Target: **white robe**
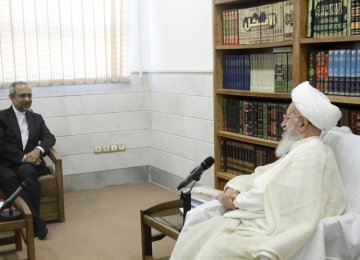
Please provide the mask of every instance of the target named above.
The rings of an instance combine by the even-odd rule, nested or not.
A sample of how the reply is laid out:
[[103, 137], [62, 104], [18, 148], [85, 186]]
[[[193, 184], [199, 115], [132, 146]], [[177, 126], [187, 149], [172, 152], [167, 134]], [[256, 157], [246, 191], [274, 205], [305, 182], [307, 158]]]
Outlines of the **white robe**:
[[[269, 165], [258, 167], [252, 175], [242, 175], [231, 180], [226, 186], [238, 190], [240, 193], [234, 201], [234, 205], [239, 208], [227, 212], [219, 206], [214, 213], [206, 214], [198, 219], [198, 214], [206, 205], [188, 213], [186, 223], [176, 244], [170, 259], [174, 260], [201, 259], [260, 259], [260, 255], [272, 259], [290, 259], [298, 250], [302, 248], [314, 232], [319, 222], [323, 217], [341, 214], [346, 205], [345, 194], [332, 149], [323, 144], [320, 138], [313, 137], [301, 140], [295, 143], [289, 153], [284, 157]], [[217, 201], [212, 201], [212, 205], [216, 206]], [[197, 222], [207, 218], [211, 218], [205, 221]], [[195, 220], [190, 218], [196, 214]]]

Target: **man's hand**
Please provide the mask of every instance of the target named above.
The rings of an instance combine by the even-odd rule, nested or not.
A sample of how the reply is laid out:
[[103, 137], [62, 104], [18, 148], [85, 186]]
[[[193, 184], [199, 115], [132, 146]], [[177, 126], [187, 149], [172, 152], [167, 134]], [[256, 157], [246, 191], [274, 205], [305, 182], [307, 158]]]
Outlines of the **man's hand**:
[[228, 188], [215, 199], [217, 199], [222, 203], [224, 208], [231, 210], [232, 209], [236, 209], [236, 208], [233, 203], [233, 202], [239, 193], [239, 192], [231, 188]]
[[36, 165], [40, 164], [41, 160], [40, 155], [41, 155], [41, 151], [38, 149], [36, 148], [34, 149], [30, 152], [26, 154], [26, 158], [25, 162], [28, 163], [35, 165]]

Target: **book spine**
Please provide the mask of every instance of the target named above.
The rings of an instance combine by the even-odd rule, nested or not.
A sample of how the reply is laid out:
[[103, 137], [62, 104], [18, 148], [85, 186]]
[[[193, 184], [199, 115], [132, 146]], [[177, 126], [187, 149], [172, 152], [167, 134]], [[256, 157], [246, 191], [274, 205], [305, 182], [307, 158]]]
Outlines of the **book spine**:
[[323, 4], [321, 10], [321, 37], [328, 37], [329, 25], [329, 0], [323, 0]]
[[346, 51], [345, 49], [341, 49], [339, 52], [339, 95], [345, 95], [345, 77], [346, 55]]
[[320, 37], [320, 17], [321, 13], [319, 3], [320, 0], [312, 0], [314, 1], [313, 24], [313, 37], [315, 38]]
[[316, 87], [320, 92], [321, 90], [322, 78], [321, 73], [322, 75], [321, 58], [321, 53], [322, 52], [318, 51], [315, 56], [315, 66], [316, 84], [314, 87]]
[[351, 8], [351, 4], [352, 0], [346, 0], [347, 2], [346, 10], [347, 18], [347, 28], [346, 35], [351, 35], [351, 12], [352, 14]]
[[333, 93], [328, 93], [330, 94], [339, 95], [339, 73], [340, 55], [340, 51], [338, 50], [334, 50], [334, 64], [333, 71], [334, 75], [333, 80]]
[[351, 49], [351, 61], [350, 78], [350, 94], [351, 96], [355, 96], [356, 94], [356, 75], [357, 57], [357, 53], [356, 49]]
[[[250, 25], [249, 23], [245, 23], [245, 16], [246, 18], [247, 9], [238, 9], [239, 28], [239, 44], [247, 44], [248, 30], [250, 29]], [[246, 20], [246, 21], [251, 22], [247, 20]]]
[[284, 15], [284, 40], [292, 40], [293, 38], [293, 25], [294, 19], [293, 4], [293, 0], [288, 0], [284, 2], [284, 10], [285, 14]]
[[268, 139], [268, 130], [267, 132], [268, 126], [268, 112], [267, 107], [268, 109], [268, 104], [265, 102], [262, 103], [263, 109], [263, 127], [262, 134], [264, 139]]
[[239, 44], [239, 23], [238, 10], [236, 9], [233, 10], [234, 20], [234, 44], [237, 45]]
[[328, 93], [325, 94], [333, 94], [334, 92], [333, 80], [334, 74], [334, 52], [333, 50], [329, 50], [328, 53]]
[[356, 124], [357, 118], [356, 120], [357, 112], [356, 110], [350, 110], [349, 113], [349, 127], [354, 134], [357, 134]]
[[324, 94], [328, 94], [329, 92], [329, 72], [328, 74], [329, 66], [329, 55], [327, 50], [325, 51], [324, 52], [324, 59], [323, 72], [323, 92]]
[[360, 96], [360, 49], [357, 49], [357, 53], [356, 68], [356, 87], [355, 96]]
[[356, 0], [351, 0], [351, 4], [350, 19], [351, 23], [350, 21], [350, 33], [351, 35], [355, 35], [356, 34], [355, 32], [356, 22], [355, 18], [356, 16]]
[[275, 11], [274, 12], [276, 17], [276, 21], [273, 29], [274, 41], [283, 41], [284, 39], [284, 2], [278, 2], [272, 5], [273, 6]]
[[353, 34], [360, 34], [360, 1], [358, 0], [356, 0], [355, 9], [355, 33]]
[[284, 72], [285, 74], [284, 65], [285, 61], [283, 59], [284, 57], [282, 53], [276, 53], [274, 54], [275, 58], [275, 70], [274, 68], [275, 74], [275, 92], [283, 92], [285, 81], [285, 77]]
[[306, 36], [309, 38], [313, 37], [313, 20], [314, 8], [313, 4], [314, 4], [313, 0], [308, 0], [307, 24], [307, 32]]
[[[260, 14], [260, 20], [267, 18], [266, 21], [268, 22], [261, 22], [261, 34], [261, 43], [272, 42], [274, 41], [274, 33], [273, 29], [276, 23], [276, 15], [273, 11], [273, 5], [269, 4], [265, 5], [259, 6], [260, 10]], [[261, 17], [265, 17], [264, 18], [261, 18]]]
[[351, 95], [351, 49], [346, 49], [345, 56], [345, 95]]
[[342, 14], [342, 1], [334, 1], [334, 9], [333, 7], [334, 18], [333, 22], [334, 34], [335, 38], [337, 36], [341, 36], [342, 34], [341, 35], [342, 28], [341, 30], [342, 24], [342, 19], [343, 21]]
[[315, 68], [316, 64], [316, 51], [314, 50], [310, 50], [309, 55], [308, 72], [308, 79], [311, 86], [316, 87], [316, 72]]
[[349, 11], [351, 7], [351, 0], [343, 0], [343, 26], [342, 36], [345, 36], [350, 35], [350, 24], [351, 22], [349, 21], [350, 15], [350, 11]]
[[335, 9], [334, 1], [338, 1], [336, 0], [328, 0], [329, 5], [328, 12], [329, 12], [328, 19], [328, 37], [333, 37], [335, 36], [334, 23], [334, 7]]
[[292, 75], [293, 71], [292, 70], [293, 58], [293, 54], [294, 53], [290, 52], [288, 53], [287, 54], [288, 63], [287, 78], [287, 92], [291, 92], [293, 88]]

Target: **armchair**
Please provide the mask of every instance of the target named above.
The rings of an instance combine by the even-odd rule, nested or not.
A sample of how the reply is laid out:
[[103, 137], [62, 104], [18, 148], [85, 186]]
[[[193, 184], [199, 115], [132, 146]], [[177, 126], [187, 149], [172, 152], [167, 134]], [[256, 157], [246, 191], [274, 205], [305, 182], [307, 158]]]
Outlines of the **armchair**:
[[351, 260], [360, 258], [360, 194], [359, 190], [360, 184], [360, 136], [352, 134], [348, 127], [336, 127], [322, 136], [324, 142], [330, 146], [333, 150], [337, 161], [344, 186], [347, 193], [347, 206], [344, 213], [340, 216], [328, 217], [321, 220], [315, 233], [301, 251], [297, 253], [293, 260], [312, 259], [347, 259]]
[[[42, 176], [38, 179], [41, 186], [40, 211], [41, 218], [45, 221], [56, 221], [63, 222], [65, 221], [64, 202], [63, 180], [62, 161], [61, 157], [53, 147], [48, 153], [46, 159], [49, 170], [49, 174]], [[4, 196], [0, 190], [0, 192], [0, 198]]]

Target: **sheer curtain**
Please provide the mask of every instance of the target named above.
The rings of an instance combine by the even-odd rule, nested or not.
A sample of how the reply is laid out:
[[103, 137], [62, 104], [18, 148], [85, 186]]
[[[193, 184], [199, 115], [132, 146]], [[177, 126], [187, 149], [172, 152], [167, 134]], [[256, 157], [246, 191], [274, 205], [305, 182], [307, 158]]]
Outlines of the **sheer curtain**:
[[0, 0], [0, 86], [8, 86], [11, 82], [21, 80], [26, 81], [33, 85], [43, 86], [69, 84], [87, 84], [111, 82], [123, 82], [129, 80], [128, 57], [128, 19], [127, 0]]

